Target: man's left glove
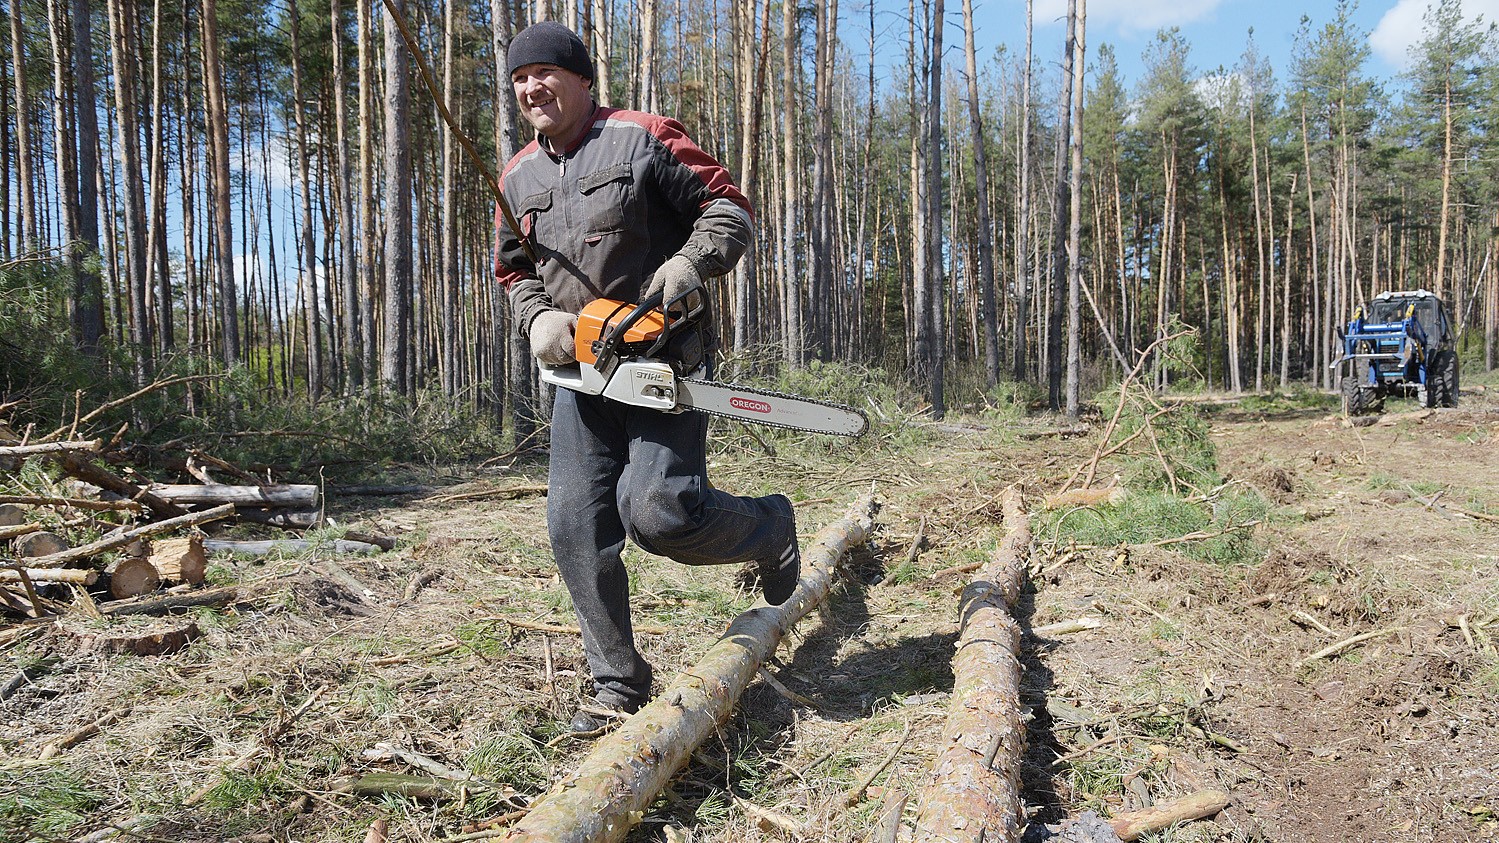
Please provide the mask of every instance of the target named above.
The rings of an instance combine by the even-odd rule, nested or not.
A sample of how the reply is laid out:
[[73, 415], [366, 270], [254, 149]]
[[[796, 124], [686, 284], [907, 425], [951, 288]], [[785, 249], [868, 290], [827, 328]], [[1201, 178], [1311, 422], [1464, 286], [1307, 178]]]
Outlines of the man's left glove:
[[537, 315], [530, 324], [529, 336], [533, 355], [541, 362], [553, 366], [565, 365], [575, 360], [575, 347], [574, 332], [577, 321], [577, 316], [558, 310], [547, 310]]
[[696, 287], [702, 287], [702, 278], [696, 266], [685, 256], [677, 254], [667, 260], [656, 270], [646, 288], [643, 298], [647, 299], [660, 291], [663, 295], [663, 303], [676, 300]]

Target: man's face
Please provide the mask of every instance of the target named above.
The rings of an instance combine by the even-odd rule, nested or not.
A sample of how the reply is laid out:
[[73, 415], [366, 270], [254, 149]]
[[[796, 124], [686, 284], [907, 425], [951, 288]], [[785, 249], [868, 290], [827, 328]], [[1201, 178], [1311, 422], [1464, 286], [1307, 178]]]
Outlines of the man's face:
[[512, 75], [512, 84], [521, 114], [538, 132], [557, 144], [566, 144], [575, 138], [583, 121], [592, 113], [591, 81], [573, 72], [553, 65], [537, 63], [521, 66]]

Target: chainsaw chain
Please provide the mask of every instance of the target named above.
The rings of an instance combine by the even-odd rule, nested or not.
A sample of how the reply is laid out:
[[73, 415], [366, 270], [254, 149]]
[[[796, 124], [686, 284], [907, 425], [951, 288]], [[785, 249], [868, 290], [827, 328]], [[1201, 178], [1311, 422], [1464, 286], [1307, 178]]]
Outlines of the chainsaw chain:
[[[709, 387], [725, 388], [768, 397], [794, 400], [854, 413], [865, 421], [864, 432], [868, 431], [868, 418], [864, 411], [855, 407], [794, 394], [780, 392], [718, 381], [711, 381], [693, 378], [681, 378], [683, 382]], [[693, 406], [691, 410], [708, 415], [731, 419], [741, 422], [802, 432], [856, 438], [860, 435], [847, 434], [773, 421], [766, 419], [756, 419], [752, 422], [728, 413]]]

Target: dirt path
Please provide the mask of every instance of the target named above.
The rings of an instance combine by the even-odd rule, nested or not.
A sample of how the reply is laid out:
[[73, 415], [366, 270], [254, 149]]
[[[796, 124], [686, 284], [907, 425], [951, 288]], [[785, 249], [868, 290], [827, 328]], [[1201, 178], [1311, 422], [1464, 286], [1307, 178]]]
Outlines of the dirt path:
[[[1499, 612], [1499, 526], [1458, 512], [1499, 513], [1499, 406], [1476, 399], [1463, 407], [1350, 429], [1320, 410], [1283, 406], [1261, 417], [1232, 407], [1211, 411], [1211, 433], [1226, 480], [1266, 500], [1251, 552], [1230, 562], [1194, 558], [1180, 547], [1078, 550], [1043, 543], [1022, 618], [1027, 626], [1089, 614], [1105, 621], [1101, 630], [1027, 642], [1025, 698], [1034, 715], [1025, 775], [1036, 820], [1051, 821], [1086, 808], [1120, 810], [1210, 785], [1233, 791], [1234, 806], [1217, 820], [1171, 831], [1159, 841], [1488, 840], [1499, 834], [1499, 659], [1483, 623]], [[234, 607], [197, 616], [201, 637], [178, 655], [146, 658], [103, 655], [89, 645], [101, 623], [81, 618], [4, 634], [10, 674], [27, 667], [30, 678], [1, 703], [0, 839], [72, 837], [137, 817], [156, 839], [350, 840], [384, 817], [392, 840], [436, 841], [474, 831], [544, 789], [587, 749], [557, 729], [586, 682], [576, 637], [508, 623], [571, 625], [571, 611], [546, 547], [543, 498], [505, 493], [539, 483], [540, 465], [473, 477], [436, 498], [346, 501], [334, 513], [340, 522], [401, 536], [403, 549], [377, 557], [216, 560], [214, 578], [242, 589]], [[741, 493], [784, 491], [797, 500], [804, 538], [874, 484], [886, 502], [876, 541], [855, 557], [828, 603], [796, 629], [769, 670], [790, 697], [761, 682], [632, 835], [632, 840], [859, 840], [885, 794], [920, 790], [946, 708], [958, 589], [966, 576], [944, 570], [987, 558], [999, 536], [998, 495], [1018, 481], [1038, 500], [1094, 450], [1091, 439], [1019, 438], [1047, 420], [992, 419], [889, 434], [853, 447], [779, 440], [772, 458], [751, 438], [722, 434], [714, 482]], [[663, 679], [695, 660], [750, 599], [730, 570], [687, 568], [631, 550], [632, 596], [642, 649]], [[338, 792], [341, 783], [372, 771], [420, 772], [373, 749], [383, 743], [469, 771], [489, 785], [457, 798], [357, 797]], [[46, 744], [112, 711], [120, 714], [102, 733], [37, 764]], [[845, 809], [843, 794], [895, 751], [894, 760], [861, 802]], [[1382, 635], [1307, 665], [1301, 660], [1326, 644], [1371, 631]]]

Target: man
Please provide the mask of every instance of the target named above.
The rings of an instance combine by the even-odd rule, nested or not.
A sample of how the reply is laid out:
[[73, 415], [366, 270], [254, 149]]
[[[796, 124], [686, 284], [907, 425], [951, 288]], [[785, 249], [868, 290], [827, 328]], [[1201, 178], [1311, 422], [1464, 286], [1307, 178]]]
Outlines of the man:
[[[575, 315], [597, 297], [636, 302], [661, 291], [668, 302], [702, 287], [703, 279], [727, 273], [740, 258], [751, 237], [750, 207], [723, 167], [688, 138], [681, 123], [657, 115], [599, 107], [592, 98], [593, 63], [579, 36], [556, 22], [539, 22], [516, 35], [508, 51], [508, 68], [520, 112], [538, 136], [506, 165], [500, 182], [523, 232], [514, 232], [497, 213], [496, 277], [508, 288], [516, 323], [538, 360], [554, 366], [573, 362]], [[575, 607], [595, 691], [569, 724], [576, 731], [590, 731], [639, 708], [650, 695], [651, 669], [633, 645], [627, 577], [620, 555], [627, 536], [643, 549], [689, 565], [755, 562], [767, 603], [778, 604], [789, 598], [798, 580], [800, 557], [791, 502], [781, 495], [737, 497], [712, 488], [706, 476], [706, 417], [697, 413], [668, 414], [558, 388], [553, 408], [547, 517], [552, 550]]]

